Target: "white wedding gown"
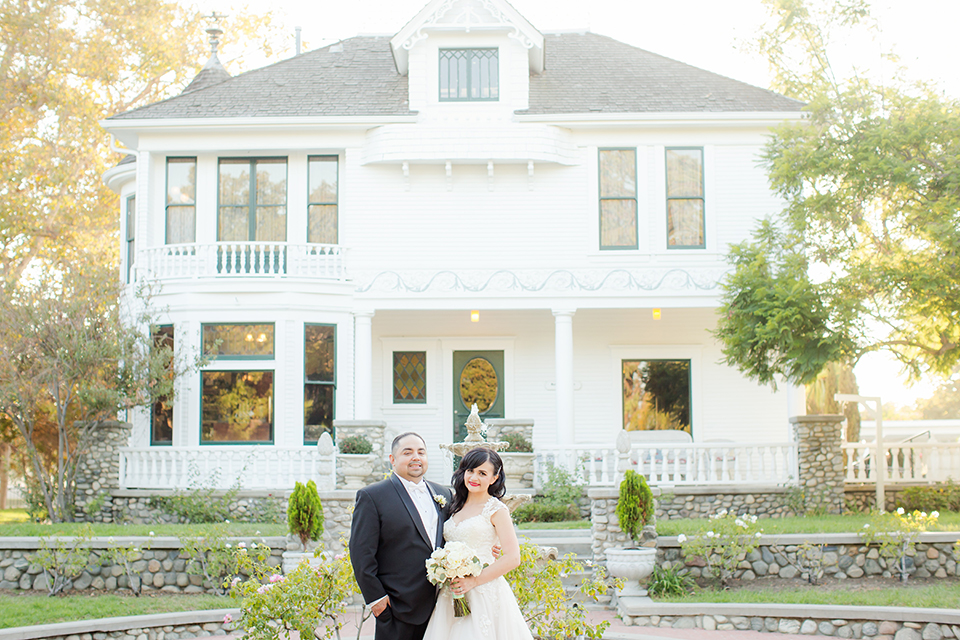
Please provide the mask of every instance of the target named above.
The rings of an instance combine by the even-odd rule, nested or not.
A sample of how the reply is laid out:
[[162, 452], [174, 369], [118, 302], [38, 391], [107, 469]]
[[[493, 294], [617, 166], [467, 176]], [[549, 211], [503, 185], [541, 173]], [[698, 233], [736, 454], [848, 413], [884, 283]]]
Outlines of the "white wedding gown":
[[[442, 588], [423, 640], [532, 640], [532, 635], [525, 622], [514, 595], [505, 578], [501, 577], [470, 590], [465, 596], [471, 610], [469, 615], [458, 618], [454, 616], [453, 599], [449, 588]], [[493, 563], [492, 547], [500, 542], [489, 518], [499, 510], [508, 508], [499, 500], [491, 496], [479, 515], [464, 520], [458, 524], [451, 518], [444, 523], [444, 538], [446, 542], [459, 541], [473, 549], [485, 565]]]

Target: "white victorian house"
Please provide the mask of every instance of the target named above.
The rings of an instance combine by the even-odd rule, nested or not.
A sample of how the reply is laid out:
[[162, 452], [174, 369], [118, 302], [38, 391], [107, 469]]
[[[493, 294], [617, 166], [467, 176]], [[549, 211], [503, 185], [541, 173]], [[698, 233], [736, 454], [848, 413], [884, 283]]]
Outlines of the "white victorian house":
[[102, 126], [133, 152], [104, 178], [120, 194], [123, 279], [157, 283], [162, 334], [180, 351], [213, 350], [211, 364], [182, 380], [176, 400], [132, 417], [132, 450], [169, 456], [204, 450], [271, 461], [284, 470], [338, 420], [385, 422], [388, 434], [414, 430], [425, 436], [433, 456], [430, 477], [445, 482], [451, 467], [436, 445], [456, 439], [473, 401], [483, 417], [533, 421], [533, 445], [545, 449], [614, 441], [622, 428], [685, 430], [695, 441], [782, 442], [790, 439], [790, 390], [776, 393], [720, 363], [721, 349], [712, 336], [727, 245], [745, 238], [757, 220], [780, 209], [757, 159], [772, 125], [800, 118], [800, 102], [591, 33], [542, 34], [503, 0], [433, 0], [393, 37], [356, 37], [230, 78], [214, 55], [190, 86], [176, 97], [111, 117]]

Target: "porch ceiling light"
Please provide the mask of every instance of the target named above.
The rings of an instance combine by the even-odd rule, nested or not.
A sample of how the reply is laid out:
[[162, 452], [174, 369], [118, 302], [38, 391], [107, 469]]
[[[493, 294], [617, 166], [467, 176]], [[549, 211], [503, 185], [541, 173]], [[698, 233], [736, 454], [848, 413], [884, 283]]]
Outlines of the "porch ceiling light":
[[475, 323], [479, 322], [480, 318], [480, 314], [479, 310], [472, 310], [470, 313], [470, 318], [471, 322]]
[[661, 309], [659, 308], [654, 308], [652, 311], [652, 316], [654, 320], [660, 320], [661, 318]]

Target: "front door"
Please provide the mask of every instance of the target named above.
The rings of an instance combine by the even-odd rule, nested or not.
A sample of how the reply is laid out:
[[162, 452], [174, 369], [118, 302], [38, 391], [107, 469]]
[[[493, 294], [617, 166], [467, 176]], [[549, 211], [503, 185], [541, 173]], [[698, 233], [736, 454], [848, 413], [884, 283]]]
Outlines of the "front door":
[[465, 423], [470, 413], [472, 404], [477, 404], [481, 419], [504, 417], [504, 408], [503, 351], [457, 351], [453, 352], [454, 426], [454, 442], [462, 442], [467, 435]]

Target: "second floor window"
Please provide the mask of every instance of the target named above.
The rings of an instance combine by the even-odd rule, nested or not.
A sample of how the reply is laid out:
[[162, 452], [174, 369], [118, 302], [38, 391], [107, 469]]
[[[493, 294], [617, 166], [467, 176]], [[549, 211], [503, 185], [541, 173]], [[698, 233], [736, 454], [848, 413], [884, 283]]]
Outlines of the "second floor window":
[[439, 53], [439, 101], [496, 101], [499, 97], [498, 49], [441, 49]]
[[133, 281], [133, 268], [135, 261], [135, 257], [136, 245], [135, 240], [136, 218], [136, 196], [129, 196], [125, 202], [125, 224], [126, 246], [126, 268], [127, 266], [126, 280], [128, 283]]
[[286, 199], [287, 163], [285, 158], [266, 158], [262, 159], [221, 159], [219, 163], [219, 188], [218, 241], [235, 242], [257, 241], [264, 242], [282, 242], [286, 240]]
[[599, 149], [600, 235], [600, 249], [638, 249], [637, 205], [636, 149]]
[[338, 156], [310, 156], [308, 162], [309, 181], [308, 204], [308, 218], [307, 241], [311, 243], [338, 244]]
[[699, 148], [671, 148], [666, 150], [666, 183], [667, 225], [667, 248], [705, 248], [704, 217], [703, 161], [703, 150]]
[[196, 232], [196, 158], [167, 158], [166, 214], [166, 244], [191, 243], [195, 242]]

